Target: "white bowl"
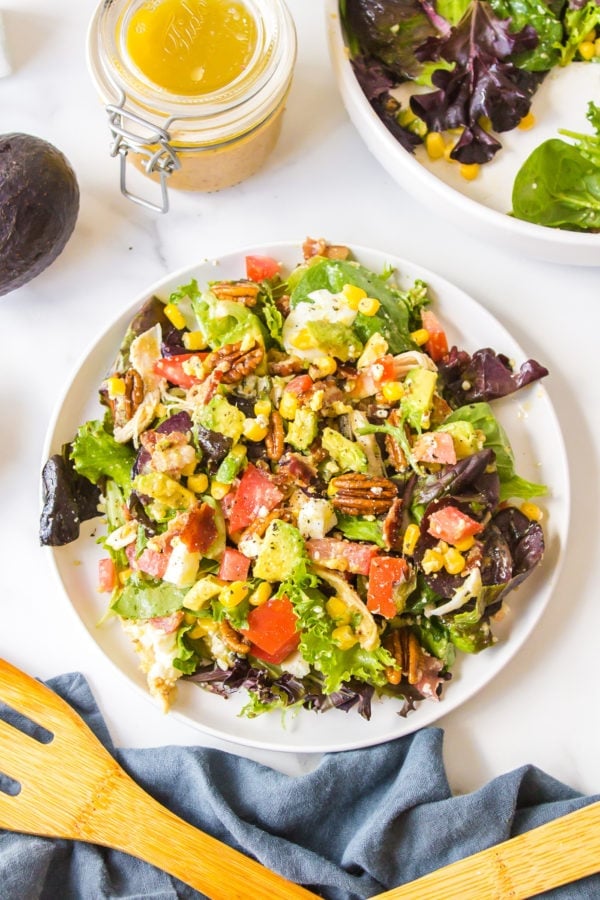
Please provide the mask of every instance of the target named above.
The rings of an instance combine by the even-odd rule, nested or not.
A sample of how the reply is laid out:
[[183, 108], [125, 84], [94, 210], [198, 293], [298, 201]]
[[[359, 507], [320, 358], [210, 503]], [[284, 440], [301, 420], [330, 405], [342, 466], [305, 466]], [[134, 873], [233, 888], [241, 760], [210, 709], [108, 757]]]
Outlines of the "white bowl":
[[472, 183], [467, 181], [457, 173], [458, 167], [443, 160], [431, 162], [423, 151], [412, 155], [401, 146], [372, 109], [353, 72], [341, 25], [337, 0], [326, 0], [326, 16], [329, 46], [334, 72], [343, 101], [351, 120], [373, 155], [401, 187], [448, 220], [492, 244], [501, 244], [517, 253], [552, 262], [588, 266], [600, 266], [600, 234], [586, 234], [550, 228], [521, 221], [510, 216], [512, 183], [520, 165], [534, 148], [548, 138], [557, 137], [560, 126], [590, 134], [590, 126], [585, 117], [588, 101], [600, 97], [600, 65], [575, 64], [549, 74], [536, 94], [532, 106], [536, 119], [536, 126], [529, 131], [515, 131], [501, 135], [503, 148]]

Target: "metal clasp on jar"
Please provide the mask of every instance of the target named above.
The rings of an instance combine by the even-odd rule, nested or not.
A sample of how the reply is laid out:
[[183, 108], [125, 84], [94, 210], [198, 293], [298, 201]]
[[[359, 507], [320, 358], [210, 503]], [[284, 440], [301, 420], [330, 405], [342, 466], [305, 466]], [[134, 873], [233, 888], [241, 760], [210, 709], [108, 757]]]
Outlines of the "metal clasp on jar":
[[[120, 188], [123, 195], [132, 201], [156, 212], [166, 213], [169, 208], [167, 181], [170, 174], [181, 167], [181, 162], [176, 151], [170, 143], [169, 131], [127, 110], [124, 105], [126, 101], [125, 94], [121, 94], [120, 101], [106, 106], [111, 134], [113, 139], [110, 149], [111, 156], [120, 156]], [[133, 151], [145, 160], [141, 163], [147, 175], [158, 174], [161, 193], [160, 203], [155, 203], [130, 191], [127, 186], [126, 162], [129, 151]], [[132, 126], [137, 126], [139, 130], [132, 130]]]

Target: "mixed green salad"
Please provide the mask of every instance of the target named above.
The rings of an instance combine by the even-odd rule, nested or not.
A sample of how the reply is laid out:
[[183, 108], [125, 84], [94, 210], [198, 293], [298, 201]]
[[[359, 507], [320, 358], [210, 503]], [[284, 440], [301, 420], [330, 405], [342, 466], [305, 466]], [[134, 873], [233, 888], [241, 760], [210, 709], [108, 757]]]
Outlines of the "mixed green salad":
[[[458, 162], [463, 178], [475, 179], [481, 165], [489, 163], [502, 148], [500, 135], [516, 128], [531, 128], [535, 121], [530, 109], [533, 97], [548, 73], [572, 63], [589, 65], [600, 61], [600, 0], [427, 0], [340, 0], [340, 10], [354, 72], [371, 106], [405, 149], [412, 153], [422, 143], [431, 158]], [[512, 215], [542, 225], [581, 231], [597, 231], [600, 226], [600, 171], [598, 147], [598, 107], [590, 103], [588, 116], [597, 135], [574, 135], [576, 146], [557, 139], [545, 142], [523, 165], [515, 181], [512, 197]]]
[[547, 489], [518, 476], [509, 439], [493, 412], [491, 403], [544, 377], [548, 371], [532, 359], [515, 368], [505, 356], [485, 347], [471, 353], [450, 343], [423, 280], [401, 290], [392, 271], [370, 272], [344, 246], [307, 238], [298, 265], [286, 273], [274, 257], [248, 256], [238, 279], [184, 284], [165, 300], [152, 296], [129, 325], [113, 369], [98, 389], [103, 415], [81, 425], [72, 441], [45, 463], [41, 543], [61, 546], [79, 537], [81, 521], [103, 514], [106, 524], [98, 585], [108, 596], [106, 619], [117, 619], [131, 638], [152, 693], [168, 707], [180, 677], [226, 697], [244, 690], [243, 714], [252, 717], [274, 708], [352, 709], [369, 719], [373, 694], [395, 697], [402, 716], [423, 699], [438, 699], [451, 675], [456, 653], [479, 653], [494, 644], [493, 621], [502, 614], [505, 597], [537, 567], [545, 550], [540, 508], [532, 501]]

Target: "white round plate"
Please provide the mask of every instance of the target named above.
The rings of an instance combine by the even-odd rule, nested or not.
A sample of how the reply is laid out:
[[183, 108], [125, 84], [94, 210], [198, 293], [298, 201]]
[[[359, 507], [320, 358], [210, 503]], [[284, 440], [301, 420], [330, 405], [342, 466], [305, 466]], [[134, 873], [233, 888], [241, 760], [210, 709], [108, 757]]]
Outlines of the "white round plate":
[[[510, 397], [496, 402], [495, 409], [511, 440], [519, 475], [549, 485], [551, 493], [542, 500], [547, 549], [542, 564], [509, 599], [510, 612], [497, 627], [498, 644], [477, 656], [462, 656], [440, 702], [427, 700], [405, 719], [398, 715], [399, 703], [390, 699], [374, 700], [372, 719], [367, 722], [356, 713], [333, 710], [320, 714], [305, 710], [283, 717], [277, 711], [252, 720], [237, 717], [244, 698], [222, 699], [191, 683], [180, 682], [172, 714], [205, 732], [246, 746], [296, 752], [330, 752], [377, 744], [406, 734], [431, 723], [466, 701], [497, 675], [527, 639], [546, 606], [558, 575], [569, 522], [569, 480], [563, 438], [544, 383], [537, 383]], [[50, 425], [45, 448], [45, 459], [72, 439], [81, 423], [104, 415], [97, 398], [98, 387], [110, 369], [130, 319], [146, 299], [153, 294], [166, 299], [175, 288], [196, 278], [201, 286], [210, 280], [243, 278], [247, 253], [265, 254], [279, 259], [287, 272], [302, 259], [300, 242], [241, 249], [216, 261], [204, 261], [169, 276], [143, 292], [93, 344], [77, 368]], [[93, 641], [145, 698], [150, 699], [132, 647], [116, 619], [98, 626], [106, 608], [107, 596], [97, 593], [97, 560], [102, 553], [93, 538], [102, 532], [101, 519], [85, 523], [80, 538], [69, 546], [47, 549], [70, 604]], [[363, 264], [377, 273], [393, 265], [400, 285], [408, 288], [418, 277], [428, 282], [434, 302], [433, 306], [447, 326], [449, 340], [471, 352], [486, 346], [508, 355], [518, 365], [528, 357], [508, 333], [482, 306], [439, 276], [403, 260], [372, 250], [355, 246], [352, 253]]]
[[482, 167], [477, 179], [468, 182], [460, 176], [457, 166], [442, 160], [431, 161], [421, 146], [413, 156], [402, 147], [372, 109], [353, 72], [340, 21], [337, 0], [326, 0], [328, 40], [335, 77], [345, 106], [350, 118], [372, 154], [402, 188], [452, 223], [493, 244], [501, 244], [519, 254], [558, 263], [600, 267], [600, 234], [579, 233], [532, 224], [510, 217], [512, 186], [518, 169], [533, 149], [547, 139], [559, 137], [558, 128], [591, 134], [591, 127], [585, 116], [589, 101], [600, 98], [600, 65], [576, 63], [549, 74], [535, 95], [532, 106], [537, 125], [528, 131], [516, 129], [500, 136], [503, 147], [491, 161]]

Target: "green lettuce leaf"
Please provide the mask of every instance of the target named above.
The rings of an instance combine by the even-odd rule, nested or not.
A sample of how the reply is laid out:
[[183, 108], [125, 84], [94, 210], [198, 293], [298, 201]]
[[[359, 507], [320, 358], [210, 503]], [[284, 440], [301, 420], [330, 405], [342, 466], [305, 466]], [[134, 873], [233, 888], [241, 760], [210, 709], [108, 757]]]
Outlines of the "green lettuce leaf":
[[87, 422], [79, 428], [72, 446], [72, 458], [75, 469], [96, 485], [103, 476], [111, 477], [120, 487], [127, 488], [131, 482], [131, 471], [135, 458], [135, 452], [129, 445], [118, 443], [110, 433], [106, 431], [102, 422], [96, 420]]
[[357, 645], [348, 650], [342, 650], [335, 645], [331, 634], [336, 625], [326, 612], [325, 606], [327, 599], [317, 586], [318, 580], [308, 569], [305, 563], [301, 563], [288, 581], [282, 584], [279, 593], [287, 595], [293, 604], [302, 634], [299, 649], [304, 659], [324, 676], [323, 691], [327, 694], [335, 692], [344, 683], [354, 678], [380, 688], [387, 683], [385, 669], [394, 663], [390, 653], [381, 646], [369, 652]]
[[180, 589], [167, 582], [154, 583], [142, 581], [134, 575], [128, 581], [112, 607], [113, 611], [124, 618], [139, 619], [146, 619], [168, 615], [182, 608], [187, 589]]

